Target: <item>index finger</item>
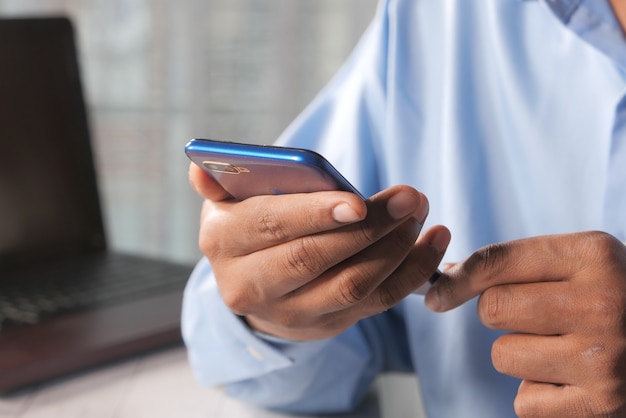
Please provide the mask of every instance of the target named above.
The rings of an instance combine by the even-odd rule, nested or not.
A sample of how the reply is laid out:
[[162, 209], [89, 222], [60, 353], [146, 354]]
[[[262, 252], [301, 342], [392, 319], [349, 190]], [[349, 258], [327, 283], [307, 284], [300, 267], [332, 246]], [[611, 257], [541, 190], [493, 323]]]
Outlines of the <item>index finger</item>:
[[582, 234], [569, 234], [537, 237], [488, 245], [478, 250], [467, 259], [446, 270], [426, 294], [425, 303], [429, 309], [440, 312], [452, 309], [479, 295], [489, 288], [499, 285], [565, 280], [581, 268], [585, 258], [582, 251], [592, 252], [595, 246]]

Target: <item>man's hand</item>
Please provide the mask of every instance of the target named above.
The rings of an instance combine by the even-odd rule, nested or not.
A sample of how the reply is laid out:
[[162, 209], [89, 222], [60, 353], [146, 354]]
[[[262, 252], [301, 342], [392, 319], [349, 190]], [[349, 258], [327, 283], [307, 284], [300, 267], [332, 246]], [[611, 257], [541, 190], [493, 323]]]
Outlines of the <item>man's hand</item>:
[[626, 247], [612, 236], [598, 232], [565, 235], [540, 237], [487, 246], [445, 272], [426, 295], [426, 306], [435, 311], [449, 310], [478, 295], [478, 316], [489, 328], [512, 331], [497, 340], [492, 347], [492, 362], [499, 372], [523, 379], [515, 401], [515, 410], [520, 417], [626, 417]]
[[449, 230], [441, 226], [433, 227], [417, 238], [428, 211], [428, 203], [424, 195], [407, 186], [396, 186], [381, 192], [364, 202], [356, 195], [346, 192], [326, 192], [272, 196], [258, 196], [236, 202], [216, 183], [193, 163], [190, 167], [190, 183], [205, 200], [201, 218], [200, 247], [211, 263], [223, 301], [232, 311], [245, 317], [248, 323], [257, 330], [288, 339], [303, 340], [327, 338], [338, 334], [363, 318], [387, 310], [423, 284], [435, 271], [450, 240]]

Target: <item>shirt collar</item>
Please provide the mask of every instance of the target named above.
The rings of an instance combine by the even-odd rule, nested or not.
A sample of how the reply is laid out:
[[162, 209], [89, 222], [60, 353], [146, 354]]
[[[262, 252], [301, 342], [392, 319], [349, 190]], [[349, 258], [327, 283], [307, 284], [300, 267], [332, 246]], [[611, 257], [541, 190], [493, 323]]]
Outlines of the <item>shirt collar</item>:
[[561, 22], [580, 37], [613, 60], [622, 71], [626, 71], [626, 38], [608, 0], [543, 0]]

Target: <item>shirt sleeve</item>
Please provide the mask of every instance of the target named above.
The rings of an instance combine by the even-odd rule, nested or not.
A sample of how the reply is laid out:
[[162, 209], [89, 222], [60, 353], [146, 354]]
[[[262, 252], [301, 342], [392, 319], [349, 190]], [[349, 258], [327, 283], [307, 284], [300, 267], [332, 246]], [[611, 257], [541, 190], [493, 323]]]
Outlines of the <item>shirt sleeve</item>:
[[[204, 259], [197, 265], [186, 288], [183, 309], [183, 334], [192, 368], [198, 380], [208, 386], [222, 386], [228, 395], [257, 406], [293, 413], [332, 413], [349, 411], [355, 408], [367, 393], [373, 380], [384, 369], [404, 370], [411, 369], [408, 350], [402, 317], [395, 310], [364, 320], [335, 338], [308, 342], [295, 342], [261, 336], [254, 333], [227, 308], [221, 299], [208, 262]], [[383, 345], [394, 347], [388, 351]]]

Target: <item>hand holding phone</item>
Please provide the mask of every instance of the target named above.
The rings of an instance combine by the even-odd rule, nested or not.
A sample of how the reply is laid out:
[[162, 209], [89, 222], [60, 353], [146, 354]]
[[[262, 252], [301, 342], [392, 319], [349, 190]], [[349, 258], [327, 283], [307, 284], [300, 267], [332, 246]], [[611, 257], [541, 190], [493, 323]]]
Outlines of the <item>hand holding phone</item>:
[[[257, 330], [288, 339], [305, 340], [332, 337], [363, 318], [390, 308], [427, 279], [422, 272], [435, 271], [443, 255], [444, 248], [433, 248], [432, 242], [446, 247], [449, 233], [444, 227], [434, 227], [418, 236], [427, 211], [427, 199], [410, 186], [394, 186], [364, 200], [351, 186], [345, 184], [337, 173], [327, 176], [319, 174], [320, 161], [305, 165], [305, 175], [297, 170], [289, 172], [301, 179], [310, 178], [316, 182], [284, 181], [280, 168], [275, 166], [276, 154], [284, 151], [266, 147], [246, 146], [247, 153], [232, 143], [218, 146], [227, 148], [228, 152], [215, 152], [215, 140], [209, 144], [195, 140], [186, 147], [194, 163], [189, 175], [198, 193], [206, 198], [200, 234], [201, 249], [211, 263], [223, 301], [234, 312], [245, 317], [250, 325]], [[209, 182], [205, 172], [209, 174], [236, 199], [210, 199], [216, 194], [217, 184]], [[339, 221], [332, 215], [338, 206], [351, 211], [356, 215]], [[330, 193], [309, 193], [319, 188], [317, 181]], [[233, 179], [246, 179], [242, 174], [258, 175], [247, 182]], [[291, 160], [298, 169], [304, 164], [298, 159]], [[352, 193], [333, 193], [336, 189], [347, 190]], [[258, 195], [254, 200], [244, 197]], [[316, 188], [307, 189], [312, 183]]]
[[[311, 150], [267, 145], [258, 145], [202, 139], [193, 139], [185, 146], [185, 152], [191, 160], [214, 178], [230, 195], [239, 200], [258, 195], [302, 193], [333, 190], [350, 191], [365, 200], [361, 193], [321, 155]], [[438, 269], [425, 285], [419, 288], [415, 293], [424, 295], [430, 284], [434, 283], [441, 273]]]

